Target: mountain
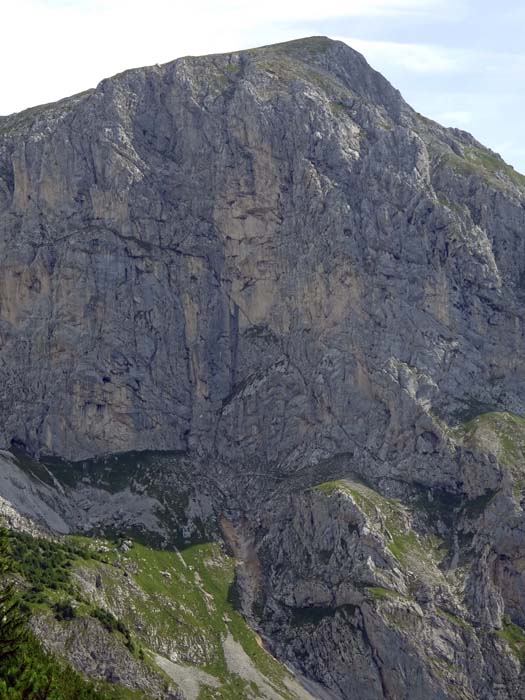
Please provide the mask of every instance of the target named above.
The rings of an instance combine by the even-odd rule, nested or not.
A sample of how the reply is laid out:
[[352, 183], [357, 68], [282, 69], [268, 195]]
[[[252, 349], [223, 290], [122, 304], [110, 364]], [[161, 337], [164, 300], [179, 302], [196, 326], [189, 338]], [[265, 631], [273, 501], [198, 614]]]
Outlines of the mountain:
[[[525, 699], [525, 517], [525, 178], [466, 132], [444, 128], [415, 112], [389, 83], [348, 46], [321, 36], [231, 54], [182, 58], [165, 65], [127, 71], [80, 95], [0, 119], [0, 438], [5, 450], [0, 477], [5, 522], [65, 545], [74, 534], [97, 538], [82, 544], [87, 552], [108, 549], [99, 595], [76, 563], [77, 597], [122, 619], [150, 653], [196, 668], [191, 691], [170, 679], [186, 699], [271, 697], [303, 692], [327, 700]], [[215, 557], [203, 543], [237, 568], [227, 597], [278, 661], [296, 673], [304, 692], [255, 680], [240, 662], [227, 668], [246, 685], [235, 686], [216, 670], [235, 632], [222, 622], [211, 651], [190, 653], [200, 636], [173, 606], [153, 608], [180, 621], [161, 634], [157, 618], [136, 616], [137, 601], [104, 593], [114, 572], [125, 572], [136, 595], [155, 596], [168, 553], [175, 578], [180, 556], [199, 556], [196, 596], [210, 601]], [[38, 611], [34, 625], [45, 646], [68, 657], [72, 621], [54, 621], [51, 635]], [[119, 550], [129, 536], [155, 560], [156, 584], [146, 583], [132, 553]], [[91, 669], [69, 653], [78, 670], [107, 681], [109, 672]], [[85, 619], [75, 620], [84, 649], [90, 645]], [[210, 674], [224, 684], [213, 691], [198, 673]], [[144, 693], [146, 688], [120, 674], [121, 683]], [[224, 595], [214, 609], [229, 616]]]

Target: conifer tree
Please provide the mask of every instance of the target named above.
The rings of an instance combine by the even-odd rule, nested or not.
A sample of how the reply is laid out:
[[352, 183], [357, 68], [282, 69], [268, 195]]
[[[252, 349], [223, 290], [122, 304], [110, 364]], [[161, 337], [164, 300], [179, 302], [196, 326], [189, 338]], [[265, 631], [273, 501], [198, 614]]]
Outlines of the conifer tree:
[[9, 551], [9, 538], [6, 529], [0, 529], [0, 668], [8, 662], [9, 658], [16, 654], [28, 637], [27, 616], [23, 611], [18, 597], [15, 592], [13, 582], [10, 578], [11, 570]]

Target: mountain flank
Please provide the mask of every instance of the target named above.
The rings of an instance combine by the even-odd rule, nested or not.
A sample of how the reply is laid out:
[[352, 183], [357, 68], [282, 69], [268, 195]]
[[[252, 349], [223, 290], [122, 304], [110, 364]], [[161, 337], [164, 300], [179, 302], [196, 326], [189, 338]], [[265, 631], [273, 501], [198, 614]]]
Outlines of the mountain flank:
[[[392, 86], [349, 46], [323, 37], [312, 37], [278, 45], [214, 56], [180, 58], [168, 64], [126, 71], [77, 96], [0, 119], [0, 421], [2, 518], [12, 531], [13, 565], [35, 635], [47, 650], [107, 691], [187, 700], [320, 698], [324, 700], [513, 700], [525, 697], [524, 491], [525, 487], [525, 177], [464, 131], [447, 129], [415, 112]], [[40, 579], [24, 564], [46, 541], [70, 573], [62, 581]]]

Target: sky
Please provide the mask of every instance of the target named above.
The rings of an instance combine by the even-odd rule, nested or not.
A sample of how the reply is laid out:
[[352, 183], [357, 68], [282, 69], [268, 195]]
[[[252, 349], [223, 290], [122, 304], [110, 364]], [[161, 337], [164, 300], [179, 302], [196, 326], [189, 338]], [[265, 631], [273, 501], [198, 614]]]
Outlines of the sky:
[[525, 2], [519, 0], [303, 0], [2, 0], [1, 15], [4, 28], [0, 50], [1, 66], [0, 114], [4, 115], [94, 87], [101, 79], [131, 67], [167, 62], [178, 57], [242, 49], [312, 35], [325, 35], [345, 42], [365, 55], [367, 61], [393, 83], [416, 110], [448, 126], [463, 128], [497, 152], [521, 172], [525, 172], [525, 141], [523, 134], [525, 104]]

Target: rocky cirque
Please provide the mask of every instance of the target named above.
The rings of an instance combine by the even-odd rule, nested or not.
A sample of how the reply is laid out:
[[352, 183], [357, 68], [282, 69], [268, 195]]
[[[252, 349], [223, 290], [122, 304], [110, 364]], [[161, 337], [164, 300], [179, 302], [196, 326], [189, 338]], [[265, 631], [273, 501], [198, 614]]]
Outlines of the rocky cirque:
[[[166, 65], [128, 71], [86, 93], [0, 119], [0, 430], [4, 448], [66, 460], [61, 467], [104, 454], [149, 450], [170, 451], [176, 461], [145, 485], [139, 473], [117, 490], [149, 495], [143, 511], [176, 485], [189, 493], [170, 529], [183, 526], [186, 535], [206, 521], [209, 536], [222, 536], [238, 559], [237, 592], [242, 612], [277, 656], [326, 688], [327, 697], [348, 700], [525, 699], [525, 580], [523, 492], [525, 485], [525, 178], [467, 133], [439, 126], [410, 109], [398, 92], [357, 53], [340, 42], [316, 37], [269, 47], [216, 56], [182, 58]], [[85, 527], [48, 494], [44, 499], [64, 528]], [[57, 476], [63, 499], [77, 499], [82, 482], [66, 485]], [[9, 500], [16, 509], [24, 490], [9, 476]]]

